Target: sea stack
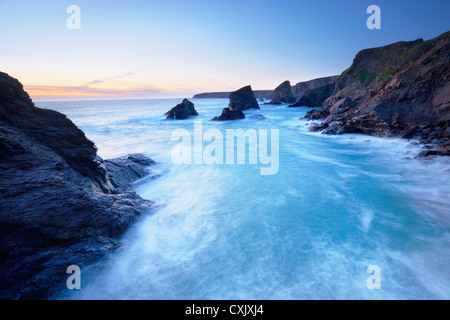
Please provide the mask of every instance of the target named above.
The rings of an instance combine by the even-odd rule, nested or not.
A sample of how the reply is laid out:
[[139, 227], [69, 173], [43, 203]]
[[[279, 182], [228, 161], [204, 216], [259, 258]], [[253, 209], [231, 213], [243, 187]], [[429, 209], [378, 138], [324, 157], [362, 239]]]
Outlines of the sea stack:
[[230, 100], [228, 108], [224, 108], [221, 115], [210, 120], [219, 121], [233, 120], [244, 119], [246, 115], [241, 111], [251, 109], [259, 109], [259, 105], [254, 94], [250, 85], [249, 85], [231, 93], [229, 97]]
[[273, 99], [272, 100], [269, 104], [275, 105], [279, 105], [284, 103], [288, 103], [293, 104], [296, 100], [296, 99], [292, 92], [292, 88], [290, 83], [289, 81], [285, 81], [277, 87], [274, 91]]
[[186, 98], [181, 103], [177, 105], [169, 111], [164, 114], [167, 115], [167, 119], [178, 119], [176, 120], [186, 119], [190, 117], [191, 116], [197, 116], [198, 114], [194, 107], [194, 104], [191, 102]]
[[228, 108], [231, 110], [242, 110], [240, 111], [251, 109], [260, 109], [259, 105], [254, 94], [250, 85], [249, 85], [231, 93], [229, 97], [230, 101]]
[[221, 121], [234, 120], [243, 119], [245, 118], [245, 114], [240, 110], [231, 110], [228, 108], [224, 108], [221, 115], [212, 119], [212, 121]]

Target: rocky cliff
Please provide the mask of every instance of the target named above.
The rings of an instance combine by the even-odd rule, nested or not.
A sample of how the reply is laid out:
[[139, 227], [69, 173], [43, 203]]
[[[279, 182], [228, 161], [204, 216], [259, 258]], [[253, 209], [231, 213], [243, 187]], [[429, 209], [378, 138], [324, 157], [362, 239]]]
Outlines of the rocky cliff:
[[107, 161], [103, 161], [97, 154], [96, 146], [64, 115], [55, 111], [36, 108], [19, 82], [4, 73], [0, 74], [0, 299], [35, 299], [44, 298], [64, 287], [67, 278], [66, 269], [71, 263], [83, 267], [99, 259], [121, 244], [116, 240], [138, 216], [152, 207], [152, 203], [142, 199], [128, 188], [128, 183], [148, 175], [147, 167], [152, 164], [151, 160], [141, 155]]
[[351, 67], [345, 71], [336, 81], [330, 97], [323, 102], [322, 109], [308, 112], [306, 117], [312, 119], [323, 119], [323, 125], [317, 128], [326, 133], [360, 133], [379, 136], [397, 136], [420, 139], [424, 143], [431, 143], [439, 146], [429, 154], [450, 154], [449, 144], [450, 98], [450, 31], [436, 38], [428, 41], [419, 40], [408, 42], [400, 42], [383, 47], [364, 50], [357, 54]]
[[337, 74], [336, 76], [324, 77], [311, 80], [307, 81], [300, 82], [293, 86], [292, 87], [292, 92], [298, 101], [300, 99], [304, 96], [307, 90], [311, 90], [322, 87], [333, 85], [335, 82], [339, 77]]

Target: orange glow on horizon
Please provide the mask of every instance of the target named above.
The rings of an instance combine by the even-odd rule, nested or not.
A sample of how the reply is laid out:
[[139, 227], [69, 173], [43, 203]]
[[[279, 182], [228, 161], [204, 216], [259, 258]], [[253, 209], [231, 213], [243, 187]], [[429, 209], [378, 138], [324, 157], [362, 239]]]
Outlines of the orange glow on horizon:
[[54, 86], [47, 86], [25, 85], [24, 86], [25, 91], [29, 94], [31, 98], [36, 100], [53, 99], [64, 99], [95, 98], [138, 98], [173, 97], [188, 93], [192, 92], [177, 92], [170, 90], [165, 90], [158, 88], [125, 88], [119, 89], [95, 88], [87, 86], [74, 87]]

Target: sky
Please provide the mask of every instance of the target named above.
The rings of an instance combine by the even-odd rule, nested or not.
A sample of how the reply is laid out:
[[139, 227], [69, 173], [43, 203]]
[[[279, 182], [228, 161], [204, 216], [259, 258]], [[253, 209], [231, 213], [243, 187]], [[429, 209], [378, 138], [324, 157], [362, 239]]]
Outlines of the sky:
[[[316, 78], [339, 74], [350, 66], [356, 53], [362, 49], [380, 46], [403, 40], [430, 39], [450, 30], [450, 0], [388, 0], [294, 0], [149, 0], [106, 1], [100, 0], [0, 0], [0, 70], [18, 79], [34, 100], [69, 99], [190, 97], [195, 93], [217, 91], [231, 91], [250, 84], [254, 90], [272, 89], [285, 80], [290, 80], [291, 84]], [[381, 30], [369, 30], [365, 24], [369, 16], [366, 12], [369, 5], [378, 5], [381, 10]], [[81, 28], [73, 30], [67, 28], [66, 22], [70, 15], [66, 11], [71, 4], [80, 7]]]

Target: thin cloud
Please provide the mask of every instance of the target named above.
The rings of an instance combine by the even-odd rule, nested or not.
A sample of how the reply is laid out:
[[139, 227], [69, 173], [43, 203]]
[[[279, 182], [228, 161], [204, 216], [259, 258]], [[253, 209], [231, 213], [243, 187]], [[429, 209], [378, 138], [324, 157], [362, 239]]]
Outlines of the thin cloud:
[[106, 78], [97, 79], [90, 82], [85, 85], [85, 87], [88, 87], [93, 85], [103, 83], [112, 80], [114, 80], [127, 77], [132, 75], [142, 69], [137, 69], [117, 76]]
[[131, 97], [135, 98], [144, 97], [149, 97], [166, 93], [160, 89], [152, 88], [148, 88], [120, 89], [101, 89], [84, 86], [72, 86], [68, 87], [62, 86], [43, 86], [25, 85], [25, 90], [29, 93], [31, 97], [38, 98], [67, 98], [74, 97], [72, 98], [81, 97]]

